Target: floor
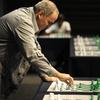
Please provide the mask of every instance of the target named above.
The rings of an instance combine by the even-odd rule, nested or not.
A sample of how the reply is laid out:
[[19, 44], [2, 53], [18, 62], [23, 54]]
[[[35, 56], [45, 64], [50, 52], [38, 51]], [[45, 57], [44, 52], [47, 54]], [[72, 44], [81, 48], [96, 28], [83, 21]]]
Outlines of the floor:
[[36, 94], [42, 82], [42, 81], [38, 75], [36, 74], [28, 74], [24, 79], [22, 83], [17, 90], [18, 91], [16, 91], [9, 96], [7, 100], [34, 100]]

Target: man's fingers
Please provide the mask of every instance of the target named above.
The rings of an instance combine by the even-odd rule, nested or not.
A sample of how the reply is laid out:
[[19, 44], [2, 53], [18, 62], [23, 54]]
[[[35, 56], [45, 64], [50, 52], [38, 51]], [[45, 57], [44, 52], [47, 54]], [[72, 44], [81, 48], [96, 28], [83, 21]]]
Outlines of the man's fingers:
[[69, 81], [71, 84], [72, 86], [74, 83], [74, 81], [72, 77], [71, 78], [70, 76]]
[[67, 78], [65, 82], [69, 85], [70, 85], [70, 86], [74, 84], [74, 81], [72, 77], [70, 76], [68, 77]]

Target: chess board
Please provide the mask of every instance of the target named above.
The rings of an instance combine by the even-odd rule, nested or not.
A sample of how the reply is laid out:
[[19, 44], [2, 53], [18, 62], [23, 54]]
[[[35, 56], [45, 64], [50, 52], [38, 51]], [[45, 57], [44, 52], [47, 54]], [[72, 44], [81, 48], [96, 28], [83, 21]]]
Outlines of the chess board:
[[100, 37], [96, 36], [97, 37], [85, 37], [78, 35], [76, 35], [78, 36], [74, 38], [74, 43], [75, 55], [78, 56], [100, 56], [100, 44], [99, 46], [100, 42]]
[[35, 99], [36, 100], [100, 100], [100, 78], [88, 78], [90, 79], [86, 78], [87, 79], [83, 78], [80, 78], [78, 79], [79, 78], [75, 79], [74, 84], [72, 87], [70, 87], [65, 83], [60, 81], [54, 82], [43, 82], [43, 84], [42, 84], [40, 89]]
[[99, 100], [99, 96], [97, 95], [73, 95], [69, 94], [71, 95], [65, 94], [57, 94], [52, 93], [44, 95], [43, 100]]
[[69, 86], [65, 83], [60, 81], [56, 82], [52, 82], [47, 91], [52, 92], [83, 92], [81, 93], [86, 92], [92, 93], [96, 92], [100, 92], [100, 81], [98, 78], [97, 80], [87, 81], [89, 80], [85, 81], [86, 80], [83, 81], [75, 80], [74, 85], [70, 87], [71, 86]]

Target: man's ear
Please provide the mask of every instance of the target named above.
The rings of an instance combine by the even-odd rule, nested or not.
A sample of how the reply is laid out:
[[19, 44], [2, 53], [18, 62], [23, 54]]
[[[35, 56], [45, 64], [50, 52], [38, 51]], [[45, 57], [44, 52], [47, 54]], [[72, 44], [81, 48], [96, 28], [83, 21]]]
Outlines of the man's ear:
[[43, 16], [45, 16], [45, 14], [44, 10], [40, 10], [38, 13], [38, 17], [41, 18]]

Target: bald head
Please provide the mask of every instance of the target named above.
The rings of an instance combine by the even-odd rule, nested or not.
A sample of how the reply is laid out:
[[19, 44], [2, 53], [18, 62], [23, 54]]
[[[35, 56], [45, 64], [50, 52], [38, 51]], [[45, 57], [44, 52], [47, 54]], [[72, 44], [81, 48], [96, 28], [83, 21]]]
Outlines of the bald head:
[[39, 2], [35, 5], [34, 9], [35, 7], [35, 11], [36, 13], [40, 11], [41, 10], [43, 10], [46, 16], [48, 16], [54, 12], [55, 11], [58, 15], [59, 13], [59, 12], [56, 6], [52, 1], [47, 0], [43, 0]]

